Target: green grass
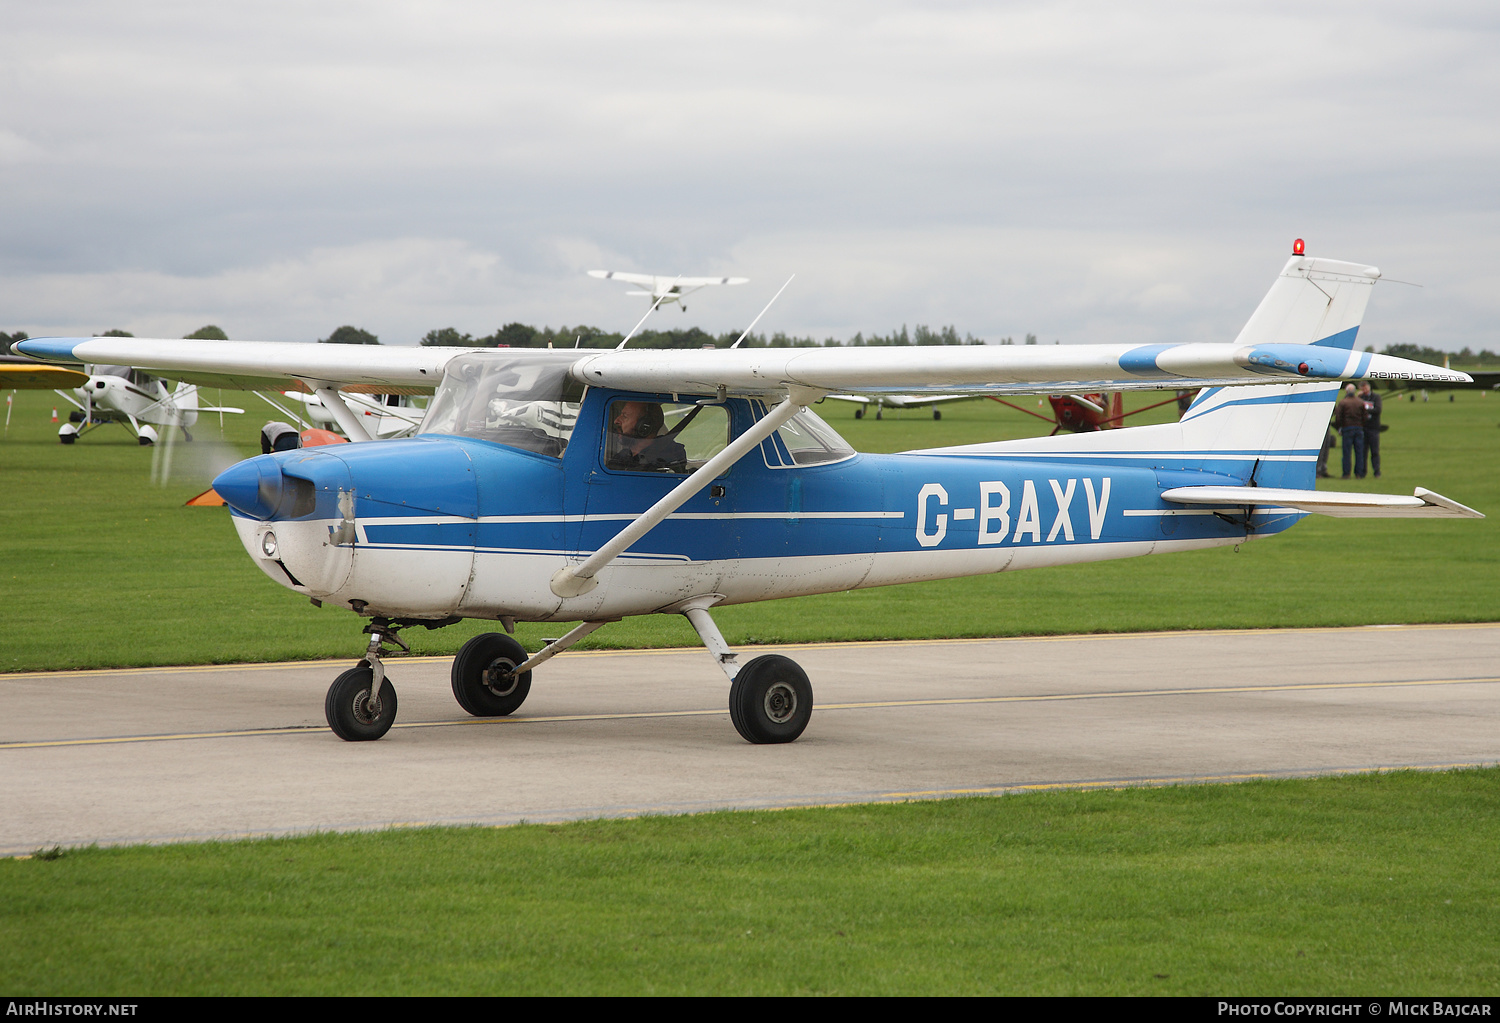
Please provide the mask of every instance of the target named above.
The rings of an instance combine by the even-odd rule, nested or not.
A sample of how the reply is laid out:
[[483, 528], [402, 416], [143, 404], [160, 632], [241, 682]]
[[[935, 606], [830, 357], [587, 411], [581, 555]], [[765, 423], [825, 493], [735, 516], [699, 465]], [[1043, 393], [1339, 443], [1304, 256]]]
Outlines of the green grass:
[[[1500, 620], [1500, 441], [1500, 396], [1465, 391], [1427, 403], [1392, 400], [1386, 405], [1385, 479], [1332, 483], [1332, 489], [1374, 489], [1405, 494], [1420, 484], [1493, 514], [1487, 521], [1339, 520], [1313, 516], [1282, 536], [1232, 549], [1063, 567], [729, 607], [714, 613], [727, 639], [734, 644], [834, 640], [1243, 627]], [[225, 399], [251, 409], [247, 416], [227, 416], [221, 447], [216, 417], [197, 428], [198, 442], [175, 447], [175, 474], [166, 487], [149, 482], [153, 455], [117, 426], [101, 428], [69, 448], [58, 444], [49, 411], [59, 401], [49, 392], [18, 392], [9, 433], [0, 443], [4, 544], [0, 558], [0, 601], [8, 613], [0, 649], [0, 671], [295, 659], [356, 656], [363, 645], [357, 618], [337, 608], [318, 609], [265, 577], [245, 555], [223, 509], [183, 508], [184, 500], [208, 486], [216, 455], [223, 462], [257, 452], [258, 428], [270, 414], [252, 397], [225, 391]], [[821, 411], [861, 451], [890, 451], [1036, 434], [1044, 424], [988, 400], [950, 406], [939, 423], [926, 412], [887, 413], [883, 421], [853, 419], [851, 406], [829, 401]], [[697, 645], [696, 635], [678, 616], [650, 616], [607, 626], [582, 645], [597, 647]], [[494, 623], [468, 622], [439, 631], [407, 630], [419, 653], [447, 653]], [[518, 634], [530, 648], [563, 626], [522, 625]], [[1159, 421], [1174, 414], [1170, 407], [1140, 417]], [[1136, 407], [1160, 399], [1153, 393], [1133, 398]]]
[[1500, 882], [1492, 858], [1500, 836], [1500, 770], [1486, 769], [1175, 788], [1059, 793], [921, 803], [483, 829], [435, 829], [230, 843], [65, 851], [59, 858], [0, 861], [0, 988], [17, 995], [812, 994], [1490, 995], [1500, 983]]

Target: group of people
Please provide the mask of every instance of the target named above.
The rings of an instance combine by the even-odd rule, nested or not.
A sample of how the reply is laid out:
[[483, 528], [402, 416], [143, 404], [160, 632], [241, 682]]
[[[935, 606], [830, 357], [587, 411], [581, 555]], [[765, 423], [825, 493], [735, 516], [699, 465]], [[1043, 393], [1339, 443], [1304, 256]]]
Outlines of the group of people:
[[1327, 459], [1337, 431], [1342, 445], [1342, 479], [1350, 479], [1351, 463], [1355, 478], [1365, 478], [1368, 466], [1377, 479], [1381, 476], [1380, 442], [1382, 399], [1367, 381], [1357, 387], [1352, 382], [1346, 385], [1344, 395], [1335, 406], [1331, 428], [1327, 431], [1317, 464], [1317, 477], [1332, 477], [1327, 470]]

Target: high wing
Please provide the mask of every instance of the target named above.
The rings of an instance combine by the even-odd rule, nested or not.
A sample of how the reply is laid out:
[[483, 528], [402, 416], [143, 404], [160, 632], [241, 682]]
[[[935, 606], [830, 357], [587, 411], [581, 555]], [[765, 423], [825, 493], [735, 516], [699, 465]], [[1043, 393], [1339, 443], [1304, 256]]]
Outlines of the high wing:
[[22, 342], [24, 355], [57, 362], [126, 365], [158, 375], [195, 384], [235, 389], [297, 391], [312, 393], [325, 387], [355, 393], [420, 395], [433, 393], [449, 358], [474, 348], [353, 346], [316, 343], [295, 343], [109, 338], [37, 338]]
[[613, 279], [650, 288], [653, 294], [659, 294], [668, 289], [675, 287], [679, 289], [696, 288], [717, 285], [736, 285], [748, 283], [749, 278], [739, 277], [677, 277], [598, 270], [588, 271], [590, 276], [600, 279]]
[[696, 351], [624, 350], [583, 357], [573, 368], [573, 375], [587, 384], [653, 392], [711, 392], [721, 387], [739, 394], [774, 394], [797, 388], [829, 393], [967, 393], [971, 394], [1060, 393], [1245, 385], [1295, 381], [1394, 380], [1468, 382], [1468, 374], [1394, 357], [1317, 345], [1188, 343], [1176, 345], [966, 346], [953, 347], [708, 350]]
[[[790, 391], [824, 393], [1058, 393], [1245, 385], [1295, 381], [1372, 380], [1468, 383], [1468, 374], [1394, 357], [1317, 345], [1190, 343], [1173, 345], [976, 346], [901, 348], [622, 350], [579, 356], [573, 351], [526, 350], [526, 358], [573, 359], [572, 376], [586, 384], [657, 393], [711, 393], [719, 390], [746, 395], [784, 394]], [[432, 394], [449, 359], [474, 348], [344, 346], [310, 343], [184, 341], [114, 338], [36, 338], [18, 343], [17, 349], [28, 356], [62, 362], [126, 365], [192, 383], [234, 388], [396, 394]], [[507, 349], [485, 354], [496, 359], [516, 358], [520, 353]]]
[[0, 356], [0, 390], [23, 389], [69, 389], [81, 386], [89, 381], [87, 373], [65, 367], [40, 364], [30, 359], [8, 356]]

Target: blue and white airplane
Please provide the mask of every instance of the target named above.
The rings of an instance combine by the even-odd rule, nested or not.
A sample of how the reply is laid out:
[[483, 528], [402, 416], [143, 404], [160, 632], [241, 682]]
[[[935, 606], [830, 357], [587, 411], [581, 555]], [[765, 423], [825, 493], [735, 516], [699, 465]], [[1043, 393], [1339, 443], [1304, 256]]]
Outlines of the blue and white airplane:
[[[378, 739], [390, 728], [398, 703], [382, 657], [404, 627], [489, 618], [506, 629], [471, 639], [454, 659], [451, 685], [461, 707], [477, 716], [510, 714], [524, 703], [536, 667], [604, 624], [632, 615], [674, 613], [686, 616], [730, 682], [730, 719], [752, 744], [794, 741], [808, 724], [814, 697], [806, 674], [785, 655], [760, 655], [741, 666], [710, 617], [715, 606], [866, 587], [1237, 544], [1279, 532], [1306, 515], [1480, 517], [1474, 510], [1421, 488], [1412, 496], [1315, 492], [1313, 467], [1342, 380], [1465, 381], [1463, 373], [1354, 350], [1355, 337], [1378, 269], [1298, 254], [1289, 260], [1235, 342], [1167, 345], [623, 351], [441, 349], [96, 338], [27, 340], [20, 351], [51, 360], [129, 365], [200, 384], [315, 392], [354, 440], [368, 439], [340, 392], [435, 394], [417, 437], [276, 453], [244, 460], [214, 480], [250, 556], [278, 584], [369, 618], [366, 656], [332, 683], [324, 705], [331, 729], [346, 740]], [[1058, 393], [1204, 387], [1179, 423], [880, 455], [857, 453], [809, 408], [830, 393]], [[509, 635], [517, 620], [583, 623], [532, 655]]]

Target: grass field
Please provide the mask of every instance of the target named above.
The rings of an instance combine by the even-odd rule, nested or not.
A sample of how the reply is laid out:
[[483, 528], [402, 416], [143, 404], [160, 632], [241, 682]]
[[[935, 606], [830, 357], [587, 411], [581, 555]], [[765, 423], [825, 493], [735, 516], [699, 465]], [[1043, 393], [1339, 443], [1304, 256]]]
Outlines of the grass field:
[[1500, 769], [1156, 789], [1059, 793], [907, 804], [479, 829], [417, 830], [249, 842], [66, 851], [59, 858], [0, 861], [0, 989], [18, 995], [800, 994], [1492, 995], [1500, 983], [1500, 878], [1493, 865], [1500, 834]]
[[[721, 609], [714, 614], [729, 642], [739, 644], [804, 641], [1272, 626], [1314, 626], [1500, 619], [1500, 445], [1500, 396], [1465, 391], [1427, 403], [1388, 402], [1382, 481], [1321, 481], [1335, 489], [1373, 489], [1408, 494], [1420, 484], [1493, 514], [1485, 521], [1339, 520], [1313, 516], [1282, 536], [1242, 547], [842, 593]], [[70, 448], [57, 444], [51, 392], [17, 392], [10, 429], [0, 445], [5, 543], [0, 568], [0, 599], [9, 614], [0, 649], [0, 671], [357, 656], [363, 646], [357, 618], [337, 608], [318, 609], [267, 579], [246, 557], [223, 510], [183, 507], [224, 465], [258, 451], [258, 427], [269, 416], [252, 397], [225, 391], [225, 399], [250, 407], [250, 414], [200, 423], [195, 444], [175, 446], [173, 475], [165, 487], [150, 482], [154, 451], [141, 448], [121, 427], [102, 427]], [[829, 401], [820, 410], [861, 451], [888, 451], [1035, 434], [1044, 424], [988, 400], [950, 406], [939, 423], [926, 412], [888, 413], [883, 421], [853, 419], [851, 406]], [[584, 647], [697, 645], [696, 635], [678, 616], [651, 616], [610, 625], [586, 641]], [[439, 631], [407, 631], [418, 653], [448, 653], [494, 623], [468, 622]], [[523, 625], [518, 635], [532, 649], [560, 625]], [[1159, 399], [1151, 393], [1133, 399], [1138, 406]], [[1171, 406], [1140, 419], [1174, 415]]]
[[[39, 995], [388, 994], [1491, 994], [1500, 980], [1500, 879], [1492, 865], [1500, 828], [1500, 768], [1126, 791], [1058, 792], [1014, 797], [488, 829], [408, 830], [233, 843], [77, 850], [0, 863], [0, 990]], [[0, 455], [5, 534], [0, 589], [8, 615], [1, 670], [357, 656], [358, 620], [346, 612], [315, 608], [265, 578], [246, 558], [222, 510], [183, 508], [219, 466], [254, 451], [262, 413], [200, 426], [165, 487], [150, 482], [153, 454], [113, 427], [66, 448], [56, 443], [51, 394], [20, 393]], [[1499, 518], [1475, 522], [1343, 521], [1313, 517], [1284, 536], [1242, 548], [922, 584], [724, 609], [716, 614], [730, 642], [748, 642], [1500, 619]], [[1500, 397], [1460, 391], [1453, 402], [1387, 404], [1386, 476], [1375, 489], [1409, 493], [1419, 483], [1491, 513], [1500, 510]], [[884, 451], [1034, 434], [1036, 421], [990, 402], [862, 421], [830, 401], [823, 412], [861, 450]], [[623, 622], [596, 633], [594, 646], [696, 644], [694, 634], [674, 616]], [[487, 623], [467, 623], [441, 632], [408, 631], [418, 653], [448, 652]], [[560, 628], [522, 626], [528, 646]]]

